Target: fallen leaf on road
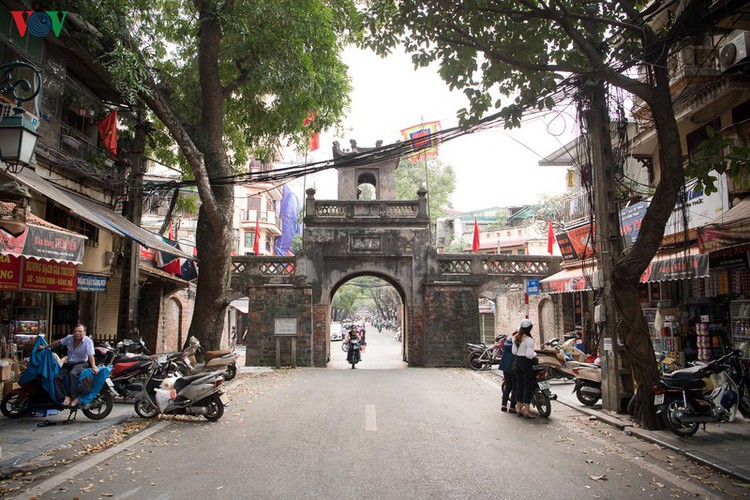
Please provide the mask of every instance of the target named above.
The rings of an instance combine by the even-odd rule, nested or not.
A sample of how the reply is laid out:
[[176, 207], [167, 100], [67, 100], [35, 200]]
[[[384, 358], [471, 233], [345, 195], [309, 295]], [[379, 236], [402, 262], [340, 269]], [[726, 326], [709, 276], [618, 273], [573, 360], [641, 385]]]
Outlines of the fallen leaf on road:
[[746, 488], [750, 489], [750, 483], [740, 483], [735, 482], [733, 485], [744, 488]]
[[593, 480], [607, 480], [606, 475], [602, 475], [598, 476], [590, 475], [590, 478]]

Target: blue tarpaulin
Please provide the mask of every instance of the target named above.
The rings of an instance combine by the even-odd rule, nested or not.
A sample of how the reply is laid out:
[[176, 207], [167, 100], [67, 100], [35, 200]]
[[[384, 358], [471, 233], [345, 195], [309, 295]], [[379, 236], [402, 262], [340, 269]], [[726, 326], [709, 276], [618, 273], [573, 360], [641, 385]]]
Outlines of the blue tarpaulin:
[[103, 366], [98, 368], [98, 373], [94, 376], [92, 368], [87, 368], [82, 371], [79, 376], [79, 387], [81, 388], [85, 387], [89, 389], [85, 394], [79, 394], [78, 398], [81, 405], [89, 404], [94, 399], [101, 389], [110, 373], [112, 366]]
[[290, 250], [294, 236], [301, 232], [298, 217], [300, 209], [300, 202], [296, 196], [286, 184], [283, 188], [280, 210], [280, 217], [282, 225], [282, 233], [280, 238], [278, 238], [277, 243], [274, 247], [275, 254], [283, 256], [291, 255]]
[[43, 388], [47, 391], [53, 401], [57, 400], [53, 378], [59, 371], [60, 367], [56, 358], [51, 350], [47, 349], [37, 351], [38, 346], [44, 346], [48, 344], [43, 337], [38, 336], [31, 354], [27, 367], [20, 376], [18, 383], [22, 385], [33, 381], [37, 376], [41, 376]]

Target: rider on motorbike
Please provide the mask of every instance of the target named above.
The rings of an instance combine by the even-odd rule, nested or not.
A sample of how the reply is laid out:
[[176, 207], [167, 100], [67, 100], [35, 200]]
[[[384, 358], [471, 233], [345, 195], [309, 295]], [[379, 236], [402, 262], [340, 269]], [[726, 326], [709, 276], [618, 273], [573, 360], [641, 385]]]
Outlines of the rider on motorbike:
[[[67, 349], [67, 359], [54, 378], [57, 398], [64, 395], [62, 406], [67, 407], [75, 407], [79, 404], [78, 395], [78, 379], [81, 372], [85, 369], [88, 362], [94, 375], [98, 374], [98, 369], [94, 356], [94, 345], [92, 339], [86, 336], [86, 326], [79, 324], [74, 327], [72, 334], [44, 346], [39, 345], [36, 350], [49, 349], [63, 344]], [[68, 387], [65, 383], [67, 378], [70, 382]]]
[[[357, 326], [353, 324], [347, 333], [344, 342], [348, 344], [353, 340], [357, 340], [361, 342], [363, 341], [363, 335], [361, 335]], [[347, 362], [351, 363], [352, 359], [351, 358], [353, 354], [353, 350], [349, 349], [347, 352]]]

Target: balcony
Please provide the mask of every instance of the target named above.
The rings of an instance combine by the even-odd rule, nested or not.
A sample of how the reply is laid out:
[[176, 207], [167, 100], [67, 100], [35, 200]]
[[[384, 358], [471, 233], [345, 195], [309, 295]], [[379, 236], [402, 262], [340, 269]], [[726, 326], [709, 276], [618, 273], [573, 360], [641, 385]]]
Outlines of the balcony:
[[259, 222], [261, 227], [267, 231], [270, 235], [281, 236], [281, 229], [279, 226], [279, 220], [275, 211], [270, 211], [260, 212], [260, 216], [258, 218], [258, 210], [252, 209], [254, 210], [240, 210], [240, 224], [242, 229], [255, 229], [256, 218]]
[[566, 226], [574, 226], [589, 221], [592, 216], [592, 210], [589, 198], [589, 193], [582, 191], [575, 194], [571, 194], [565, 205], [565, 212], [563, 216]]

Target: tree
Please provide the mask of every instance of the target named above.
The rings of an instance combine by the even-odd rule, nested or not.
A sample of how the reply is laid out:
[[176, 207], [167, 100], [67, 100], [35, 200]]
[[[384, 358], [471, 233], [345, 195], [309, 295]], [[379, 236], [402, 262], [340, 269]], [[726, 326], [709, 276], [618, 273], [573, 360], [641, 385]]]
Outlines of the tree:
[[[232, 236], [233, 190], [230, 176], [243, 169], [251, 155], [270, 161], [284, 138], [302, 144], [311, 133], [338, 123], [347, 104], [350, 83], [339, 54], [356, 24], [356, 11], [351, 0], [204, 0], [186, 1], [107, 0], [100, 2], [84, 2], [76, 5], [91, 48], [100, 54], [100, 60], [109, 71], [116, 87], [136, 105], [141, 100], [161, 122], [179, 151], [179, 158], [195, 182], [201, 201], [195, 238], [200, 266], [194, 312], [189, 331], [209, 348], [219, 347], [229, 282]], [[310, 128], [303, 124], [312, 110], [317, 115]]]
[[416, 194], [420, 187], [424, 186], [428, 188], [428, 212], [430, 216], [430, 222], [434, 225], [437, 218], [445, 215], [451, 207], [450, 197], [455, 189], [455, 173], [450, 165], [445, 164], [435, 157], [430, 157], [426, 160], [421, 160], [414, 162], [402, 158], [396, 171], [396, 198], [404, 200], [416, 199]]
[[[541, 2], [526, 0], [478, 0], [470, 2], [447, 0], [370, 0], [367, 21], [372, 34], [364, 43], [384, 55], [401, 43], [410, 54], [416, 67], [438, 62], [440, 75], [450, 88], [463, 91], [470, 105], [457, 113], [463, 126], [479, 123], [490, 109], [497, 109], [497, 117], [508, 127], [519, 126], [523, 115], [531, 110], [551, 109], [565, 95], [584, 95], [588, 88], [604, 85], [621, 89], [643, 102], [647, 108], [645, 117], [656, 130], [660, 154], [658, 159], [659, 180], [641, 227], [638, 239], [628, 253], [617, 257], [612, 274], [611, 292], [616, 303], [617, 335], [624, 340], [630, 365], [639, 388], [636, 405], [636, 418], [646, 429], [660, 426], [651, 404], [651, 388], [659, 376], [647, 326], [640, 307], [638, 294], [639, 278], [659, 249], [667, 220], [676, 203], [685, 175], [680, 135], [672, 106], [667, 57], [680, 42], [710, 29], [719, 16], [728, 16], [743, 5], [742, 0], [722, 3], [722, 11], [707, 12], [707, 1], [685, 0], [673, 12], [666, 3], [622, 0], [599, 2], [580, 0]], [[611, 144], [603, 144], [604, 165], [615, 165]]]

